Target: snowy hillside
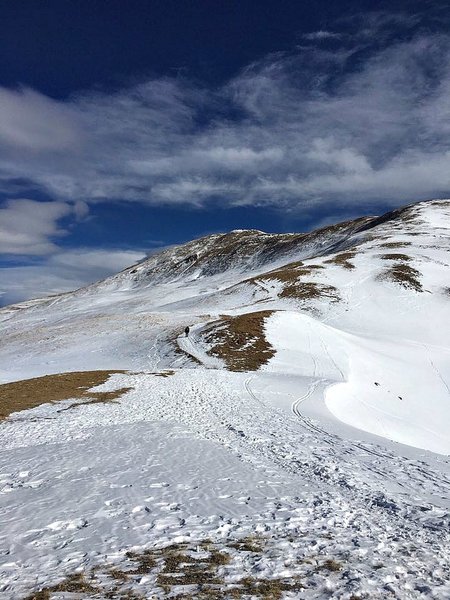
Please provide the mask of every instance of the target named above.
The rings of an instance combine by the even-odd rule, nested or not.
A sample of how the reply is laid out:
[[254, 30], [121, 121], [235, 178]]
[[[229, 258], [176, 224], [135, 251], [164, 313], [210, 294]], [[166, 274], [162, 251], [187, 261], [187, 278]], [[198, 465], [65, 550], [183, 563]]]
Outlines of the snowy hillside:
[[[209, 236], [156, 254], [108, 279], [75, 292], [0, 309], [2, 336], [0, 355], [0, 435], [0, 502], [3, 512], [0, 543], [0, 590], [6, 598], [92, 597], [267, 598], [449, 598], [450, 386], [450, 201], [438, 200], [409, 206], [380, 217], [364, 218], [305, 234], [268, 234], [254, 230]], [[100, 370], [107, 372], [82, 388], [64, 376], [41, 378], [47, 375]]]

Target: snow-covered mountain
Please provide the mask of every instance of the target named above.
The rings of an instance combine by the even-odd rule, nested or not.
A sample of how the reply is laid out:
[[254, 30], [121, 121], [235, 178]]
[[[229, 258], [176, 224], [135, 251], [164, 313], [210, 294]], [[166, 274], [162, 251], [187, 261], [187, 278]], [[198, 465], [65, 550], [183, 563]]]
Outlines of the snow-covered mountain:
[[[6, 550], [1, 572], [5, 597], [18, 598], [42, 586], [55, 595], [57, 579], [98, 565], [125, 565], [130, 589], [161, 598], [188, 591], [196, 597], [387, 598], [447, 598], [450, 592], [447, 561], [450, 479], [450, 200], [417, 203], [379, 217], [366, 217], [304, 234], [269, 234], [254, 230], [217, 234], [162, 251], [104, 281], [70, 293], [9, 306], [1, 310], [0, 384], [58, 373], [121, 369], [94, 391], [126, 390], [112, 403], [85, 403], [75, 410], [62, 410], [72, 399], [11, 414], [0, 426], [2, 481], [6, 511], [0, 538]], [[214, 596], [200, 595], [199, 588], [162, 584], [157, 565], [143, 577], [134, 577], [125, 552], [160, 549], [174, 543], [189, 545], [205, 538], [228, 556], [214, 577], [221, 579]], [[256, 533], [268, 547], [268, 554], [242, 550], [243, 537]], [[257, 596], [269, 579], [281, 586], [280, 595]], [[94, 581], [90, 587], [110, 594], [114, 583]], [[243, 580], [246, 574], [256, 579], [252, 597]]]

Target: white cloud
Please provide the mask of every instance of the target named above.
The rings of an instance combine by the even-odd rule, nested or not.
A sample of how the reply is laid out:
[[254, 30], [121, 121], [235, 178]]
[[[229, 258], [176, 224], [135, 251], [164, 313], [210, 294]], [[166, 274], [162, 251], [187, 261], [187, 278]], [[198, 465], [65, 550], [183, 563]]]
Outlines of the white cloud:
[[0, 268], [0, 306], [25, 300], [73, 290], [111, 275], [131, 265], [145, 257], [145, 252], [114, 249], [109, 250], [101, 249], [77, 249], [64, 251], [61, 250], [45, 260], [40, 264]]
[[[414, 28], [420, 17], [377, 12], [354, 20], [360, 29], [358, 34], [339, 37], [325, 30], [310, 34], [310, 44], [294, 54], [277, 53], [249, 66], [219, 89], [209, 90], [179, 79], [154, 79], [114, 93], [86, 93], [59, 103], [29, 90], [2, 90], [0, 97], [6, 108], [0, 109], [0, 189], [7, 189], [7, 180], [25, 178], [58, 200], [94, 202], [126, 200], [150, 204], [219, 202], [224, 206], [252, 204], [297, 207], [315, 203], [339, 203], [355, 205], [378, 198], [394, 204], [449, 192], [450, 76], [450, 35], [428, 33], [405, 36], [396, 41], [393, 34], [401, 27]], [[333, 53], [313, 43], [331, 35], [335, 37]], [[84, 208], [81, 203], [76, 210], [81, 219]], [[386, 45], [380, 51], [380, 40]]]
[[0, 87], [0, 139], [3, 147], [8, 146], [10, 150], [42, 151], [64, 150], [73, 147], [79, 140], [79, 125], [76, 113], [70, 105], [55, 101], [31, 89], [12, 90]]
[[[69, 203], [61, 202], [40, 202], [27, 199], [14, 199], [6, 202], [4, 206], [0, 208], [0, 254], [46, 255], [54, 252], [57, 248], [52, 239], [63, 235], [67, 232], [59, 226], [58, 221], [72, 213], [74, 209]], [[76, 210], [80, 211], [80, 207]]]

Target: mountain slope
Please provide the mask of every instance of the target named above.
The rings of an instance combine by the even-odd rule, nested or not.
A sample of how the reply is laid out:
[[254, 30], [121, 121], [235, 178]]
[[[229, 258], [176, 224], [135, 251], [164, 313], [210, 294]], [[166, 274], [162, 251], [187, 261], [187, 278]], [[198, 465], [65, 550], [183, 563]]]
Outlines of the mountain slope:
[[[71, 591], [81, 598], [99, 597], [294, 598], [447, 598], [450, 593], [448, 564], [450, 499], [450, 439], [447, 431], [450, 411], [450, 201], [432, 201], [306, 234], [274, 235], [253, 231], [211, 236], [159, 253], [109, 279], [68, 294], [1, 309], [0, 382], [11, 382], [66, 371], [116, 370], [104, 384], [63, 395], [64, 400], [13, 414], [0, 423], [0, 504], [4, 513], [0, 535], [0, 590], [5, 598], [58, 598]], [[64, 374], [31, 385], [66, 381]]]
[[[67, 370], [168, 368], [197, 365], [179, 350], [177, 338], [186, 325], [204, 324], [205, 335], [198, 335], [199, 341], [213, 348], [214, 330], [225, 326], [219, 316], [266, 310], [301, 310], [336, 331], [336, 345], [341, 348], [345, 337], [346, 366], [342, 384], [326, 391], [327, 407], [340, 420], [391, 439], [447, 453], [450, 449], [444, 425], [447, 415], [450, 314], [448, 289], [449, 249], [449, 204], [444, 200], [413, 205], [375, 218], [364, 218], [305, 234], [267, 234], [255, 231], [240, 231], [210, 236], [159, 253], [113, 277], [70, 294], [13, 306], [0, 311], [4, 326], [0, 376], [5, 381]], [[235, 354], [251, 354], [238, 344]], [[432, 397], [423, 401], [428, 389]]]

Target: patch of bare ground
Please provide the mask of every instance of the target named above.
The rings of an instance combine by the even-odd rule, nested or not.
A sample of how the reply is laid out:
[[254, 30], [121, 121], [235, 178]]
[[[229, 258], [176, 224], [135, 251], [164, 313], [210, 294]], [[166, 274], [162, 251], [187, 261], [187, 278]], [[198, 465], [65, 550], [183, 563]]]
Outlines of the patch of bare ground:
[[321, 565], [320, 565], [319, 569], [324, 570], [335, 572], [340, 571], [342, 568], [342, 564], [337, 561], [333, 559], [328, 559]]
[[75, 573], [67, 576], [62, 582], [50, 587], [45, 588], [30, 595], [24, 600], [50, 600], [53, 594], [60, 592], [73, 593], [87, 595], [95, 594], [99, 591], [96, 586], [92, 585], [86, 578], [85, 573]]
[[279, 295], [280, 298], [289, 298], [306, 301], [315, 300], [326, 298], [334, 301], [338, 301], [339, 297], [337, 289], [333, 286], [314, 282], [309, 282], [293, 281], [292, 283], [285, 285], [282, 291]]
[[299, 261], [287, 264], [281, 268], [270, 271], [261, 276], [245, 280], [248, 282], [255, 283], [262, 281], [267, 283], [275, 281], [284, 284], [282, 290], [279, 294], [279, 298], [286, 298], [304, 301], [309, 301], [324, 298], [330, 299], [333, 301], [338, 301], [339, 297], [337, 289], [333, 286], [315, 282], [301, 280], [302, 277], [311, 276], [320, 270], [325, 269], [323, 265], [312, 264], [306, 265]]
[[270, 271], [263, 276], [270, 278], [272, 277], [277, 279], [280, 281], [285, 281], [289, 282], [292, 281], [292, 278], [297, 278], [303, 276], [309, 276], [318, 270], [324, 269], [323, 265], [315, 264], [311, 264], [305, 265], [303, 262], [300, 261], [296, 262], [290, 263], [280, 268]]
[[229, 544], [229, 546], [238, 550], [241, 551], [256, 553], [262, 553], [264, 549], [264, 539], [256, 536], [249, 536], [235, 541]]
[[411, 257], [405, 254], [399, 253], [389, 253], [378, 256], [383, 260], [396, 260], [400, 261], [405, 262], [411, 261], [413, 259]]
[[86, 399], [85, 402], [73, 404], [69, 408], [75, 407], [81, 404], [102, 403], [113, 401], [132, 388], [122, 388], [118, 390], [107, 392], [89, 392], [90, 388], [103, 384], [115, 373], [125, 373], [125, 371], [110, 371], [101, 370], [97, 371], [73, 372], [50, 375], [0, 385], [0, 421], [6, 418], [13, 413], [29, 409], [48, 403], [54, 403], [73, 398]]
[[423, 292], [423, 288], [419, 278], [421, 274], [418, 270], [408, 265], [401, 263], [396, 263], [380, 274], [379, 279], [386, 280], [401, 285], [406, 288], [419, 292]]
[[214, 322], [208, 327], [204, 336], [205, 341], [212, 345], [209, 353], [223, 360], [230, 371], [254, 371], [267, 362], [275, 355], [274, 350], [265, 337], [264, 328], [264, 322], [274, 311], [259, 311], [236, 316], [225, 316]]
[[230, 598], [261, 598], [265, 600], [279, 600], [283, 597], [285, 592], [299, 592], [306, 587], [299, 579], [294, 577], [288, 578], [262, 579], [251, 577], [244, 577], [239, 583], [237, 588], [230, 593]]
[[411, 242], [407, 241], [400, 241], [398, 242], [387, 242], [383, 244], [380, 244], [379, 248], [394, 249], [405, 247], [412, 245]]
[[175, 371], [173, 370], [167, 369], [165, 370], [153, 373], [152, 374], [152, 375], [166, 378], [171, 376], [175, 374]]
[[246, 279], [243, 283], [256, 283], [262, 281], [269, 282], [274, 280], [285, 283], [290, 283], [295, 280], [296, 281], [302, 276], [311, 275], [316, 270], [325, 268], [321, 265], [306, 265], [301, 261], [296, 261], [258, 276]]
[[[108, 564], [96, 567], [85, 573], [70, 574], [60, 583], [46, 587], [29, 595], [25, 600], [51, 600], [63, 593], [75, 594], [80, 598], [101, 598], [123, 600], [138, 600], [152, 596], [144, 596], [134, 591], [133, 586], [138, 584], [143, 576], [150, 577], [154, 583], [153, 593], [163, 591], [164, 597], [181, 600], [200, 600], [245, 599], [280, 600], [286, 592], [299, 592], [305, 588], [300, 575], [274, 578], [251, 576], [240, 577], [235, 575], [237, 569], [242, 569], [242, 553], [261, 554], [265, 546], [265, 541], [254, 537], [241, 540], [224, 542], [221, 546], [209, 540], [205, 540], [196, 544], [180, 543], [159, 549], [152, 549], [139, 552], [127, 552], [126, 559], [120, 568]], [[336, 571], [340, 570], [340, 563], [329, 560], [320, 568]], [[315, 561], [311, 561], [311, 572], [317, 569]], [[225, 581], [228, 572], [232, 575], [229, 581]]]
[[329, 259], [325, 260], [324, 259], [324, 263], [337, 265], [349, 270], [355, 269], [355, 265], [351, 261], [355, 256], [357, 252], [351, 251], [346, 252], [342, 252]]
[[117, 404], [116, 400], [125, 394], [133, 389], [132, 387], [124, 387], [113, 391], [103, 392], [90, 392], [88, 397], [89, 399], [85, 401], [74, 403], [63, 409], [62, 408], [60, 412], [71, 409], [86, 405], [99, 404], [113, 403]]

